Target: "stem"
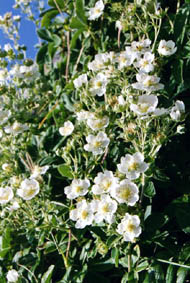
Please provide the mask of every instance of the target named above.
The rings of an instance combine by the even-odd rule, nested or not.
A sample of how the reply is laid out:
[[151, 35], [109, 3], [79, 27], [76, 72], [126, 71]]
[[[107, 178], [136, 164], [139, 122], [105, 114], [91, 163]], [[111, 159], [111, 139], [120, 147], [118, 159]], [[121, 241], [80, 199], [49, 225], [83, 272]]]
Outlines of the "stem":
[[155, 32], [155, 36], [154, 41], [152, 48], [152, 52], [154, 52], [155, 47], [156, 43], [160, 30], [162, 22], [162, 20], [160, 17], [158, 27], [154, 25]]
[[63, 14], [57, 2], [55, 1], [57, 0], [53, 0], [55, 4], [57, 9], [62, 16], [63, 16]]
[[38, 281], [36, 277], [33, 272], [32, 272], [26, 267], [18, 263], [17, 264], [17, 265], [23, 268], [29, 272], [32, 276], [34, 279], [36, 283], [38, 283]]
[[128, 257], [128, 273], [131, 272], [131, 243], [129, 242], [128, 246], [129, 250]]
[[144, 194], [144, 190], [145, 180], [145, 176], [143, 172], [142, 174], [142, 187], [140, 199], [140, 203], [142, 203]]
[[165, 260], [161, 259], [156, 259], [157, 261], [169, 264], [182, 267], [189, 269], [190, 269], [190, 266], [177, 263]]
[[66, 259], [68, 259], [69, 252], [70, 248], [71, 240], [71, 231], [69, 228], [69, 236], [67, 248], [66, 253]]
[[65, 73], [66, 83], [68, 80], [69, 69], [70, 57], [70, 52], [71, 54], [70, 49], [70, 34], [68, 30], [66, 34], [67, 42], [67, 57], [66, 68]]
[[82, 45], [81, 49], [80, 50], [79, 55], [77, 59], [76, 63], [74, 67], [74, 71], [76, 71], [79, 63], [80, 61], [80, 59], [82, 55], [85, 45]]

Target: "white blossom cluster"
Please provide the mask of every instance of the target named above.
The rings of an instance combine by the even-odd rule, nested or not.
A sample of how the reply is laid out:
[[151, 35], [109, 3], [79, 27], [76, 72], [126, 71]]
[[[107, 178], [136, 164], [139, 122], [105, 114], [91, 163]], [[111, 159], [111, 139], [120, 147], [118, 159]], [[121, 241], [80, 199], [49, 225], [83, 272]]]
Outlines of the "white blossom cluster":
[[[106, 96], [107, 88], [113, 77], [115, 72], [119, 71], [123, 72], [129, 68], [133, 67], [133, 70], [137, 70], [136, 77], [136, 82], [132, 83], [129, 87], [135, 93], [134, 97], [130, 102], [130, 110], [137, 116], [143, 119], [152, 115], [153, 116], [169, 115], [174, 120], [180, 120], [181, 114], [185, 111], [185, 107], [182, 101], [177, 101], [175, 105], [168, 109], [158, 108], [159, 101], [158, 99], [159, 91], [164, 89], [164, 85], [160, 81], [160, 77], [158, 77], [155, 70], [156, 64], [155, 55], [151, 51], [151, 41], [148, 39], [137, 41], [133, 41], [130, 46], [126, 46], [125, 50], [118, 53], [112, 51], [95, 55], [95, 59], [91, 62], [88, 63], [89, 73], [81, 75], [73, 81], [75, 88], [79, 90], [83, 89], [88, 90], [89, 94], [93, 96]], [[170, 41], [161, 40], [158, 47], [158, 53], [162, 56], [169, 56], [174, 54], [177, 49], [174, 42], [170, 40]], [[87, 124], [90, 124], [88, 115], [85, 110], [76, 114], [79, 121], [86, 120]], [[123, 106], [126, 103], [123, 96], [118, 96], [118, 103]]]
[[[115, 175], [114, 172], [105, 169], [105, 172], [99, 172], [93, 180], [93, 185], [89, 179], [73, 179], [72, 183], [64, 189], [67, 198], [75, 202], [75, 208], [70, 211], [70, 219], [76, 222], [75, 227], [81, 229], [89, 225], [97, 225], [101, 223], [106, 223], [110, 225], [117, 225], [116, 232], [122, 235], [124, 240], [132, 242], [141, 234], [140, 220], [138, 215], [130, 215], [130, 207], [135, 206], [139, 200], [139, 188], [138, 188], [140, 177], [149, 169], [149, 164], [144, 161], [144, 154], [138, 151], [133, 154], [127, 154], [121, 157], [120, 163], [117, 164], [117, 171]], [[164, 86], [161, 82], [156, 72], [156, 60], [155, 55], [151, 50], [151, 41], [147, 39], [139, 41], [134, 41], [122, 51], [120, 53], [110, 52], [95, 55], [94, 60], [88, 63], [88, 72], [84, 73], [73, 80], [74, 87], [78, 93], [84, 93], [98, 101], [106, 100], [109, 93], [109, 86], [117, 75], [131, 69], [137, 80], [126, 87], [130, 91], [122, 90], [121, 94], [117, 97], [118, 105], [123, 106], [128, 105], [128, 110], [132, 116], [136, 117], [142, 120], [163, 115], [169, 115], [174, 120], [180, 120], [181, 116], [185, 111], [185, 107], [182, 101], [176, 101], [175, 105], [168, 109], [162, 108], [158, 108], [159, 100], [158, 101], [159, 91], [163, 90]], [[108, 130], [111, 117], [88, 110], [83, 110], [76, 112], [77, 122], [84, 124], [90, 133], [86, 137], [87, 142], [84, 146], [84, 150], [91, 153], [95, 156], [97, 155], [106, 154], [111, 141]], [[163, 40], [159, 42], [158, 52], [160, 56], [168, 56], [174, 54], [177, 49], [172, 41], [167, 42]], [[90, 10], [89, 20], [94, 20], [100, 16], [103, 10], [102, 1], [98, 1], [93, 9]], [[74, 129], [74, 126], [71, 121], [67, 121], [59, 130], [60, 134], [64, 136], [71, 135]], [[125, 206], [127, 211], [124, 216], [119, 213], [119, 206]], [[131, 93], [134, 95], [127, 95]]]
[[[118, 171], [123, 174], [125, 179], [120, 180], [118, 177], [115, 177], [113, 172], [106, 170], [103, 172], [99, 172], [93, 181], [95, 184], [91, 185], [89, 179], [74, 179], [70, 186], [65, 187], [64, 191], [68, 199], [77, 200], [76, 207], [70, 211], [70, 219], [76, 222], [75, 227], [81, 229], [88, 225], [98, 224], [104, 222], [111, 224], [116, 223], [117, 215], [117, 211], [120, 205], [124, 204], [128, 207], [135, 205], [139, 199], [139, 190], [137, 185], [131, 180], [138, 179], [138, 177], [148, 169], [148, 164], [144, 162], [144, 158], [142, 154], [137, 152], [133, 155], [128, 154], [124, 157], [121, 158], [121, 164], [118, 164]], [[124, 235], [124, 240], [129, 241], [133, 241], [141, 232], [139, 216], [132, 216], [127, 213], [117, 228], [117, 232]], [[128, 224], [123, 227], [123, 222], [129, 218]], [[92, 199], [87, 199], [90, 195]], [[78, 199], [82, 197], [82, 201]]]

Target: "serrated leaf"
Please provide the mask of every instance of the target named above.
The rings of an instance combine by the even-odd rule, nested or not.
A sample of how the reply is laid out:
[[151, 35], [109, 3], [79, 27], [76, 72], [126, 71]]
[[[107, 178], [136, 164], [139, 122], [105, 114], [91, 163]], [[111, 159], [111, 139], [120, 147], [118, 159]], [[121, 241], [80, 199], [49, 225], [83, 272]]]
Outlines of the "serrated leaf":
[[60, 165], [59, 165], [57, 169], [58, 169], [59, 173], [64, 177], [66, 177], [70, 179], [73, 179], [73, 174], [71, 172], [71, 168], [68, 166], [64, 164]]
[[41, 280], [41, 283], [48, 283], [52, 282], [50, 281], [52, 277], [53, 272], [55, 265], [50, 265], [52, 266], [49, 266], [48, 270], [45, 272]]

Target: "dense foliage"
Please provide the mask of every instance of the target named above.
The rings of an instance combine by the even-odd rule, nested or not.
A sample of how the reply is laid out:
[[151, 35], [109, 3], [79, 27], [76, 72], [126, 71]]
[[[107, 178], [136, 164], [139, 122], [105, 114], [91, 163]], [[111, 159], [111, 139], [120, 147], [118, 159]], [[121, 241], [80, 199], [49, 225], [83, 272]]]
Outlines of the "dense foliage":
[[190, 129], [188, 113], [190, 105], [189, 99], [190, 45], [190, 1], [162, 1], [158, 4], [156, 0], [99, 0], [48, 0], [49, 9], [45, 10], [42, 1], [16, 0], [14, 8], [26, 13], [27, 17], [35, 23], [39, 39], [38, 50], [35, 61], [25, 57], [26, 47], [18, 45], [20, 18], [9, 13], [0, 17], [0, 27], [13, 43], [0, 48], [0, 89], [1, 101], [0, 116], [1, 140], [0, 163], [1, 169], [0, 202], [0, 282], [61, 282], [69, 283], [166, 282], [188, 282], [190, 265], [190, 243], [189, 172], [190, 168], [189, 155], [189, 135]]

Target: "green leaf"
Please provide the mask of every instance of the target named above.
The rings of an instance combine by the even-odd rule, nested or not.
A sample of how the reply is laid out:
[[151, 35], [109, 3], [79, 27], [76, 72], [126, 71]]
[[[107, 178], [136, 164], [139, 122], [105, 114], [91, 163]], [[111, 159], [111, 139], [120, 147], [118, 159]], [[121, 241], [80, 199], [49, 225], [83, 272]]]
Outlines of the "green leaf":
[[175, 282], [175, 269], [176, 269], [173, 265], [169, 265], [167, 269], [166, 278], [165, 279], [167, 283], [171, 283]]
[[147, 269], [149, 266], [149, 264], [147, 260], [145, 260], [139, 264], [138, 265], [136, 268], [136, 271], [139, 272], [140, 272]]
[[87, 27], [78, 17], [72, 17], [71, 20], [70, 24], [70, 28], [75, 29], [85, 29], [86, 31]]
[[53, 36], [52, 34], [53, 43], [54, 41], [54, 46], [57, 47], [60, 45], [61, 45], [62, 41], [62, 40], [58, 35], [54, 34]]
[[73, 179], [73, 173], [72, 175], [71, 170], [69, 166], [62, 164], [63, 165], [59, 165], [57, 169], [58, 169], [59, 173], [64, 177], [66, 177], [70, 179]]
[[52, 19], [58, 14], [59, 14], [58, 10], [53, 8], [46, 11], [46, 12], [42, 18], [41, 23], [41, 27], [44, 28], [42, 27], [48, 28], [48, 27], [50, 24]]
[[42, 28], [37, 30], [37, 34], [38, 34], [40, 38], [45, 40], [51, 42], [53, 41], [51, 35], [51, 33], [46, 29]]
[[78, 39], [80, 35], [84, 30], [84, 28], [80, 29], [78, 29], [74, 34], [72, 37], [71, 42], [71, 49], [75, 48], [77, 39]]
[[186, 33], [187, 25], [190, 13], [189, 4], [182, 6], [177, 15], [175, 20], [174, 27], [174, 32], [175, 40], [178, 44], [182, 44], [184, 40]]
[[76, 0], [76, 13], [79, 19], [86, 24], [87, 22], [87, 17], [85, 15], [84, 4], [84, 0]]
[[119, 261], [119, 249], [115, 247], [114, 247], [111, 252], [111, 258], [113, 259], [113, 263], [114, 262], [116, 267], [118, 267]]
[[184, 79], [183, 78], [183, 68], [184, 62], [181, 58], [180, 60], [173, 61], [175, 62], [172, 65], [172, 72], [174, 77], [177, 84], [179, 84], [183, 83]]
[[50, 281], [52, 277], [52, 275], [55, 265], [50, 265], [52, 266], [49, 266], [48, 270], [45, 272], [41, 280], [41, 283], [48, 283], [52, 282]]
[[0, 236], [0, 258], [3, 259], [7, 253], [8, 253], [11, 248], [11, 242], [10, 229], [6, 228], [8, 229], [5, 229], [3, 234], [4, 235]]
[[47, 52], [48, 48], [48, 44], [46, 44], [42, 46], [39, 50], [36, 56], [36, 60], [38, 64], [43, 64], [45, 60], [45, 56]]
[[149, 182], [149, 183], [145, 185], [144, 191], [144, 195], [149, 198], [152, 198], [156, 193], [155, 188], [153, 182]]
[[[56, 0], [56, 2], [59, 8], [62, 9], [65, 7], [65, 1], [61, 0]], [[54, 0], [48, 0], [48, 5], [52, 7], [55, 7], [56, 9], [56, 5]]]
[[177, 272], [177, 279], [176, 283], [181, 283], [185, 282], [185, 280], [187, 276], [187, 275], [189, 272], [189, 270], [183, 267], [180, 267]]

